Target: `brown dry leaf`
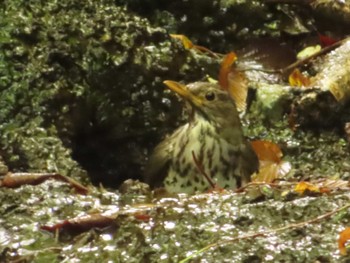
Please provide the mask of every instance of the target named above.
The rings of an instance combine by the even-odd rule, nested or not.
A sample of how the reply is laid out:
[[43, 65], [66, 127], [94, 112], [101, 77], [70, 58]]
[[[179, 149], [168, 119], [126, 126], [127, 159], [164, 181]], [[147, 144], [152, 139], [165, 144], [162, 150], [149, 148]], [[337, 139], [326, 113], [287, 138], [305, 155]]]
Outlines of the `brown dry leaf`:
[[246, 100], [248, 92], [248, 87], [245, 75], [233, 67], [232, 66], [237, 59], [237, 55], [233, 52], [229, 52], [224, 58], [221, 64], [219, 75], [219, 83], [222, 89], [227, 90], [230, 96], [235, 102], [238, 111], [244, 111], [246, 108]]
[[282, 161], [282, 157], [283, 155], [280, 149], [277, 144], [267, 141], [257, 140], [252, 142], [251, 143], [253, 148], [258, 157], [259, 161], [259, 173], [252, 175], [252, 182], [260, 182], [271, 183], [275, 180], [284, 176], [290, 171], [291, 167], [289, 162]]
[[310, 86], [311, 82], [311, 80], [307, 77], [302, 74], [298, 68], [294, 69], [293, 72], [289, 75], [288, 80], [290, 85], [296, 87], [306, 87]]
[[219, 83], [222, 88], [222, 89], [227, 90], [229, 89], [228, 75], [230, 72], [233, 64], [237, 59], [237, 57], [235, 53], [233, 52], [229, 52], [224, 58], [221, 64], [219, 75]]
[[338, 241], [338, 247], [341, 255], [345, 256], [346, 254], [347, 256], [347, 250], [345, 244], [349, 241], [350, 237], [350, 227], [347, 228], [341, 232], [340, 233]]
[[246, 108], [246, 103], [248, 92], [248, 86], [246, 78], [244, 74], [235, 69], [232, 69], [230, 73], [228, 75], [228, 91], [231, 97], [235, 102], [238, 111], [243, 112]]
[[254, 150], [258, 157], [259, 161], [268, 161], [276, 163], [280, 162], [283, 155], [282, 152], [277, 144], [268, 141], [260, 140], [256, 140], [251, 142], [251, 144]]
[[342, 190], [349, 190], [349, 182], [344, 180], [339, 180], [325, 179], [321, 184], [320, 189], [321, 193], [323, 193], [330, 192], [330, 191], [339, 189]]
[[119, 214], [115, 214], [112, 216], [106, 215], [99, 213], [95, 213], [97, 214], [86, 215], [70, 219], [64, 220], [60, 222], [53, 225], [44, 225], [40, 227], [43, 230], [50, 231], [48, 232], [53, 232], [59, 230], [66, 230], [70, 232], [78, 232], [78, 233], [87, 231], [93, 228], [101, 228], [109, 226], [115, 224], [115, 221], [118, 215]]
[[63, 220], [55, 224], [51, 225], [41, 225], [40, 229], [52, 232], [59, 230], [65, 230], [73, 232], [83, 232], [88, 231], [93, 228], [102, 228], [110, 226], [116, 225], [116, 220], [120, 215], [133, 216], [136, 220], [141, 221], [148, 221], [151, 217], [148, 212], [157, 207], [157, 205], [149, 203], [144, 204], [139, 204], [122, 209], [112, 210], [108, 210], [104, 212], [85, 215]]

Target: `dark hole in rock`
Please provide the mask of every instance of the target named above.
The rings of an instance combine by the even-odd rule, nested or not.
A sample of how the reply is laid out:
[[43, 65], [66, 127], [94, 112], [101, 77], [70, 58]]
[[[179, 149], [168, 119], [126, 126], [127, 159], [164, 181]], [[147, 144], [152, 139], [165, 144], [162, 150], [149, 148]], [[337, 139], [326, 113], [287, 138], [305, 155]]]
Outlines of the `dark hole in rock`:
[[[160, 142], [162, 137], [175, 129], [178, 125], [177, 120], [180, 115], [182, 107], [174, 95], [169, 97], [178, 103], [166, 105], [162, 102], [163, 96], [170, 96], [159, 92], [141, 92], [142, 86], [133, 86], [129, 75], [122, 74], [119, 70], [114, 69], [103, 73], [99, 76], [94, 75], [89, 84], [93, 89], [91, 94], [81, 100], [70, 114], [72, 124], [71, 133], [68, 137], [68, 145], [72, 150], [72, 156], [88, 173], [93, 183], [97, 185], [101, 183], [105, 187], [117, 187], [127, 179], [138, 179], [142, 181], [144, 167], [155, 145]], [[160, 84], [158, 88], [163, 91], [164, 87]], [[152, 85], [145, 88], [152, 90]], [[60, 138], [68, 136], [63, 134]], [[128, 68], [130, 76], [131, 68]], [[159, 118], [160, 114], [165, 118]], [[118, 82], [115, 80], [118, 75]], [[134, 70], [140, 72], [138, 68]]]

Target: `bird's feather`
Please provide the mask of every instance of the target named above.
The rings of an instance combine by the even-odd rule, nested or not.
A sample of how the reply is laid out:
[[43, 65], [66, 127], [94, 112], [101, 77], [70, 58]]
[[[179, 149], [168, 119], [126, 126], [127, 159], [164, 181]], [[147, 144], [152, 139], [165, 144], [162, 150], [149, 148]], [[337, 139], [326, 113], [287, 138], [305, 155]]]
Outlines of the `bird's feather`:
[[148, 183], [152, 187], [158, 187], [162, 186], [164, 179], [167, 175], [169, 166], [172, 156], [174, 148], [175, 139], [180, 131], [182, 127], [178, 128], [173, 134], [165, 139], [160, 143], [156, 146], [151, 156], [145, 169], [144, 179], [146, 183]]

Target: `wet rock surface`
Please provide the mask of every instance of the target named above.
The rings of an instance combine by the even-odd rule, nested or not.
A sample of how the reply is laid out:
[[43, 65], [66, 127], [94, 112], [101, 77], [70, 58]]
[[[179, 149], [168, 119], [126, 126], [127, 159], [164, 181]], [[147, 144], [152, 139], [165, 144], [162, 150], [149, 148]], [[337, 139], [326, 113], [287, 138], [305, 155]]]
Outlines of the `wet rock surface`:
[[[89, 262], [93, 261], [140, 262], [178, 262], [186, 257], [193, 256], [192, 260], [200, 262], [250, 262], [254, 260], [261, 262], [289, 261], [294, 262], [344, 262], [337, 249], [336, 234], [349, 222], [347, 210], [332, 217], [306, 224], [300, 228], [280, 229], [284, 227], [312, 220], [349, 203], [349, 196], [345, 191], [321, 196], [301, 196], [291, 193], [282, 197], [277, 191], [274, 198], [266, 198], [259, 201], [250, 199], [246, 193], [238, 194], [233, 192], [202, 194], [193, 196], [177, 195], [154, 199], [150, 204], [150, 192], [145, 195], [121, 195], [115, 192], [107, 192], [102, 189], [93, 189], [88, 196], [74, 195], [66, 184], [53, 181], [47, 181], [37, 186], [26, 186], [16, 189], [6, 189], [1, 191], [0, 198], [2, 205], [1, 210], [0, 245], [2, 249], [1, 259], [5, 262], [20, 260], [24, 262], [48, 261], [52, 262], [71, 261]], [[115, 214], [114, 225], [100, 229], [91, 229], [82, 233], [64, 230], [53, 233], [41, 230], [44, 225], [48, 226], [87, 214], [106, 213]]]
[[217, 61], [185, 50], [180, 43], [172, 41], [164, 29], [151, 26], [146, 19], [128, 13], [125, 8], [114, 6], [112, 2], [104, 1], [100, 3], [89, 1], [83, 4], [78, 1], [54, 2], [39, 4], [16, 1], [6, 3], [3, 13], [5, 17], [1, 58], [2, 81], [1, 138], [4, 159], [12, 169], [38, 171], [49, 170], [80, 177], [84, 176], [77, 163], [88, 172], [93, 181], [115, 186], [128, 178], [140, 178], [141, 168], [144, 164], [149, 151], [164, 134], [178, 126], [178, 121], [173, 121], [181, 112], [181, 108], [175, 97], [165, 94], [162, 82], [165, 78], [193, 81], [211, 71], [217, 71]]
[[[0, 187], [0, 262], [92, 262], [177, 262], [191, 256], [194, 262], [345, 262], [349, 259], [340, 255], [337, 246], [338, 233], [349, 225], [349, 208], [316, 221], [311, 220], [349, 204], [348, 189], [334, 189], [329, 193], [308, 193], [300, 195], [293, 190], [297, 181], [322, 179], [349, 180], [350, 168], [348, 142], [343, 128], [348, 121], [348, 99], [338, 102], [328, 88], [314, 86], [310, 89], [290, 88], [283, 73], [256, 70], [260, 68], [276, 69], [287, 66], [299, 50], [317, 39], [314, 28], [330, 30], [336, 37], [347, 34], [347, 9], [338, 2], [335, 10], [344, 10], [336, 24], [321, 23], [335, 9], [326, 9], [335, 1], [314, 1], [313, 5], [280, 4], [275, 1], [179, 1], [175, 3], [160, 1], [51, 1], [44, 3], [15, 0], [5, 1], [0, 11], [2, 29], [0, 35], [0, 177], [9, 171], [55, 172], [72, 177], [87, 185], [90, 190], [89, 195], [79, 195], [65, 182], [48, 180], [38, 185], [26, 185], [16, 188]], [[252, 198], [249, 191], [199, 194], [192, 196], [166, 194], [160, 190], [153, 192], [145, 184], [130, 180], [122, 184], [125, 179], [140, 179], [143, 167], [151, 150], [161, 138], [184, 122], [181, 104], [175, 96], [165, 91], [162, 81], [169, 79], [187, 82], [197, 81], [207, 77], [216, 78], [220, 60], [194, 50], [186, 50], [179, 41], [170, 38], [169, 33], [186, 34], [191, 40], [219, 52], [241, 49], [239, 66], [245, 69], [252, 95], [243, 121], [245, 133], [249, 138], [271, 140], [281, 147], [285, 160], [291, 162], [292, 170], [284, 179], [287, 186], [259, 188], [262, 193], [259, 198]], [[96, 213], [106, 213], [112, 216], [114, 224], [77, 233], [63, 229], [50, 232], [42, 228]], [[346, 93], [348, 76], [346, 69], [335, 74], [327, 64], [349, 61], [341, 48], [326, 56], [324, 67], [312, 66], [313, 74], [330, 81]], [[310, 221], [299, 228], [292, 225]], [[263, 53], [261, 42], [265, 44]]]

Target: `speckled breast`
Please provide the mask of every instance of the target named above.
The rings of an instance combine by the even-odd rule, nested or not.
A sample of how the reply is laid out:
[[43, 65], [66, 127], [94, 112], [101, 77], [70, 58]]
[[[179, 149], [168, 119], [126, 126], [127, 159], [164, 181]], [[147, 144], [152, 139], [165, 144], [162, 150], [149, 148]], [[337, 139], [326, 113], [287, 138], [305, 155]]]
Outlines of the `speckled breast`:
[[211, 179], [215, 183], [220, 187], [236, 189], [239, 184], [240, 176], [239, 158], [242, 145], [234, 145], [230, 144], [216, 133], [215, 127], [211, 125], [209, 121], [199, 121], [194, 123], [184, 125], [179, 132], [178, 139], [174, 143], [172, 160], [170, 164], [168, 176], [165, 178], [164, 185], [169, 192], [178, 192], [193, 193], [197, 191], [204, 191], [210, 188], [210, 184], [203, 174], [198, 168], [192, 154], [194, 154], [204, 171]]

